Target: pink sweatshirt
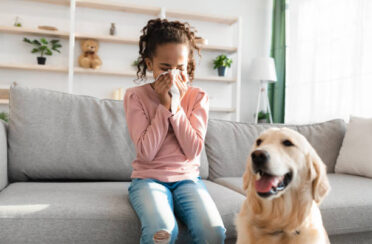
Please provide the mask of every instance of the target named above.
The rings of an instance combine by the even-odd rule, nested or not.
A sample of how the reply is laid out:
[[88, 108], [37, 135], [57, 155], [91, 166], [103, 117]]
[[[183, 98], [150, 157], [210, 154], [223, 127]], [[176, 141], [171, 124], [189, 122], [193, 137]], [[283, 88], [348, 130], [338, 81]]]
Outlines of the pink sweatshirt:
[[136, 158], [132, 163], [133, 170], [131, 178], [152, 178], [167, 182], [172, 182], [187, 179], [193, 179], [199, 176], [200, 156], [204, 142], [207, 126], [209, 104], [209, 100], [207, 94], [199, 88], [193, 87], [189, 87], [184, 97], [181, 101], [181, 109], [174, 114], [161, 104], [157, 94], [149, 83], [143, 85], [127, 89], [124, 98], [124, 107], [128, 129], [132, 140], [135, 146], [137, 154]]

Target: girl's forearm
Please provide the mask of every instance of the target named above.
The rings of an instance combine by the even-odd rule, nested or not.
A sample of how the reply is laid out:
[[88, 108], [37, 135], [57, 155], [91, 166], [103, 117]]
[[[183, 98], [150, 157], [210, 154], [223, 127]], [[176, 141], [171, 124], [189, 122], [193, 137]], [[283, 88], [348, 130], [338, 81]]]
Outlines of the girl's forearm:
[[[145, 161], [152, 161], [156, 155], [164, 141], [169, 127], [169, 123], [168, 119], [171, 114], [163, 105], [159, 105], [156, 113], [154, 118], [153, 118], [148, 126], [139, 132], [137, 137], [136, 144], [138, 159]], [[136, 120], [135, 123], [139, 123]]]
[[205, 132], [206, 128], [204, 123], [199, 123], [198, 118], [189, 118], [197, 122], [191, 123], [182, 109], [182, 107], [174, 116], [170, 118], [170, 122], [173, 128], [174, 132], [181, 147], [187, 159], [192, 160], [200, 154], [203, 147]]
[[127, 125], [131, 138], [135, 145], [138, 159], [144, 161], [152, 161], [156, 155], [160, 148], [163, 143], [168, 131], [169, 127], [169, 122], [168, 118], [172, 115], [163, 105], [159, 104], [156, 111], [155, 116], [149, 120], [146, 115], [136, 95], [129, 92], [125, 94], [124, 101], [124, 106], [126, 117]]

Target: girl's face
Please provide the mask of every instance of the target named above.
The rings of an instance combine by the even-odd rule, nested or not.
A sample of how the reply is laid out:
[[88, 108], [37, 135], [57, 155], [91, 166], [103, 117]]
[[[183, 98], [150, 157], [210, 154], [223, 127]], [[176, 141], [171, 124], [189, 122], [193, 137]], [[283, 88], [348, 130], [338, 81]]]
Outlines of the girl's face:
[[151, 61], [150, 57], [145, 59], [148, 70], [153, 72], [154, 79], [160, 74], [171, 69], [178, 69], [186, 74], [187, 72], [188, 56], [189, 52], [187, 44], [173, 43], [166, 43], [156, 47], [155, 54]]

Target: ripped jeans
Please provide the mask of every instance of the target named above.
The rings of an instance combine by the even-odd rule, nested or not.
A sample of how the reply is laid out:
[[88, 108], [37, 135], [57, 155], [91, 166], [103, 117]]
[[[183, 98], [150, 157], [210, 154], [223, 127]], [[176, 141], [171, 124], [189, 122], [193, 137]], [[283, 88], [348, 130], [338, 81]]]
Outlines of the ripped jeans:
[[128, 189], [130, 202], [140, 220], [142, 232], [140, 244], [157, 243], [175, 243], [178, 233], [178, 226], [175, 216], [186, 225], [193, 240], [193, 243], [210, 243], [215, 244], [224, 243], [226, 229], [225, 228], [221, 217], [201, 178], [197, 177], [196, 181], [189, 180], [185, 180], [174, 182], [164, 182], [154, 179], [146, 179], [134, 178], [131, 183]]

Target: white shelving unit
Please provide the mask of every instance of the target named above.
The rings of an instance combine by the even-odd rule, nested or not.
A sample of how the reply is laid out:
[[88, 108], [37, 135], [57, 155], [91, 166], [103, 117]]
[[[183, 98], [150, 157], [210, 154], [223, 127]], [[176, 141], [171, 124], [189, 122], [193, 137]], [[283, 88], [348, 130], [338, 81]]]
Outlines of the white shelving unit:
[[7, 26], [0, 26], [0, 32], [11, 34], [30, 34], [40, 36], [56, 37], [69, 40], [69, 49], [68, 64], [64, 67], [55, 67], [47, 65], [34, 65], [18, 64], [0, 63], [0, 69], [8, 69], [33, 70], [51, 72], [61, 72], [68, 73], [68, 93], [74, 92], [74, 75], [83, 73], [93, 75], [102, 75], [130, 77], [136, 77], [135, 71], [131, 70], [114, 70], [107, 70], [103, 69], [97, 70], [86, 69], [78, 67], [74, 67], [74, 61], [75, 41], [83, 39], [95, 39], [102, 42], [106, 42], [117, 43], [127, 45], [138, 45], [138, 38], [122, 37], [106, 35], [96, 35], [92, 33], [75, 33], [75, 24], [76, 8], [80, 7], [114, 11], [121, 11], [134, 14], [141, 14], [164, 18], [177, 18], [210, 22], [232, 26], [237, 24], [237, 46], [200, 45], [201, 51], [214, 51], [223, 52], [228, 54], [237, 53], [236, 68], [236, 73], [233, 78], [214, 76], [197, 76], [193, 79], [198, 82], [211, 82], [235, 86], [234, 93], [232, 96], [234, 106], [230, 108], [212, 107], [209, 111], [223, 113], [233, 113], [236, 121], [240, 121], [240, 98], [241, 76], [241, 17], [225, 17], [201, 14], [187, 12], [167, 9], [164, 7], [153, 7], [106, 1], [102, 0], [27, 0], [30, 1], [61, 5], [65, 5], [69, 8], [70, 16], [70, 27], [69, 32], [59, 31], [52, 31], [21, 27]]

